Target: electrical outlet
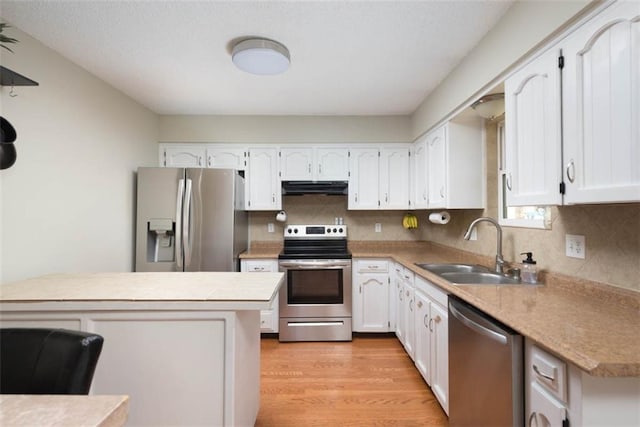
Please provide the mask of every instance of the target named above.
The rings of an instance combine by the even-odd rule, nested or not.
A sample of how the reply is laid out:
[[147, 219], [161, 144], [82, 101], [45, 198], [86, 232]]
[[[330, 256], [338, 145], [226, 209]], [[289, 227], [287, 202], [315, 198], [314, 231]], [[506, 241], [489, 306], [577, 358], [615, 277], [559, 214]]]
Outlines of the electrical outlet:
[[585, 259], [586, 247], [585, 236], [579, 235], [573, 235], [565, 234], [566, 252], [566, 256], [581, 259]]
[[381, 223], [375, 223], [375, 224], [374, 228], [375, 232], [380, 233], [382, 231], [382, 227]]
[[269, 233], [273, 233], [274, 231], [274, 223], [268, 223], [268, 224], [267, 228]]

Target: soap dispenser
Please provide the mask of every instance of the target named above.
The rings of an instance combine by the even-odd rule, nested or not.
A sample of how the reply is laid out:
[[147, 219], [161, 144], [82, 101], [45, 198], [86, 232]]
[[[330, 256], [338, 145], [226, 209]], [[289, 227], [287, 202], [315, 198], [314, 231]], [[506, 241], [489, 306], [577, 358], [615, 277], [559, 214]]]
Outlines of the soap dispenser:
[[532, 257], [532, 252], [525, 252], [520, 255], [526, 255], [526, 259], [522, 260], [521, 280], [526, 283], [537, 283], [537, 270], [536, 261]]

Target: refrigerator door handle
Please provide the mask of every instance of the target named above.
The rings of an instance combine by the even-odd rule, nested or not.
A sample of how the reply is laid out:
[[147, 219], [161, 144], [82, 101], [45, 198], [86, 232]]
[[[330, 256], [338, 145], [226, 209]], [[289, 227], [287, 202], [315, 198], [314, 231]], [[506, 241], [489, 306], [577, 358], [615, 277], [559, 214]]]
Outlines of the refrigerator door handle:
[[184, 256], [184, 260], [185, 272], [191, 261], [191, 220], [190, 216], [191, 212], [192, 188], [192, 179], [186, 179], [186, 186], [184, 202], [183, 209], [183, 236]]
[[183, 242], [182, 237], [182, 218], [183, 204], [185, 185], [184, 179], [180, 179], [178, 183], [176, 206], [176, 224], [175, 235], [175, 259], [178, 272], [183, 270], [183, 261], [182, 254], [183, 250], [182, 245]]

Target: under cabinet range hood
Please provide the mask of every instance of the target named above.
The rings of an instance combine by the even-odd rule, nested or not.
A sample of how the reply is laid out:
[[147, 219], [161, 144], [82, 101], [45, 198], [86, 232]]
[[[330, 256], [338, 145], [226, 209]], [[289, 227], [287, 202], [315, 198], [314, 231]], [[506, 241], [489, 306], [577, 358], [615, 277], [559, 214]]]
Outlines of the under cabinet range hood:
[[282, 181], [282, 195], [304, 195], [308, 194], [323, 195], [348, 195], [348, 181]]

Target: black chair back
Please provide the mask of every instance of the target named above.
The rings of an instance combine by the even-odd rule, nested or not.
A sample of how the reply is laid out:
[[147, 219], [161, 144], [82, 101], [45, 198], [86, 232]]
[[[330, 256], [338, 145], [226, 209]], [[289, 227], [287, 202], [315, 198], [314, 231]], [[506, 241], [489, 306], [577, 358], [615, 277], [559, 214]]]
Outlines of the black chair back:
[[60, 329], [34, 328], [0, 328], [0, 394], [88, 394], [103, 343], [103, 337], [96, 334]]

